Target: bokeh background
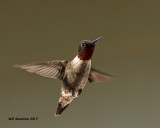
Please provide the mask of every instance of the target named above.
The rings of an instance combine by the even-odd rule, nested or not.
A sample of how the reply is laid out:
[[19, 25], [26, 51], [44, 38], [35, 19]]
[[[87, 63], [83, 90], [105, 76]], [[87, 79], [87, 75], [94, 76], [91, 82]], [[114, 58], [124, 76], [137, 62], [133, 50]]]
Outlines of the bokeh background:
[[[95, 128], [99, 127], [116, 128], [160, 128], [160, 6], [160, 2], [155, 0], [82, 0], [78, 1], [72, 0], [67, 1], [49, 0], [1, 0], [0, 3], [0, 127], [7, 128], [45, 128], [89, 128], [87, 127]], [[78, 44], [83, 39], [92, 40], [100, 36], [103, 36], [103, 39], [97, 43], [95, 52], [92, 61], [92, 66], [98, 69], [113, 75], [114, 79], [109, 82], [87, 84], [85, 89], [80, 97], [72, 102], [72, 103], [64, 112], [61, 117], [55, 118], [54, 116], [57, 106], [61, 85], [60, 81], [42, 77], [34, 74], [29, 73], [19, 69], [13, 68], [13, 64], [20, 64], [38, 61], [38, 62], [61, 59], [71, 60], [76, 56]], [[9, 121], [8, 117], [17, 117], [22, 118], [38, 117], [37, 121]]]

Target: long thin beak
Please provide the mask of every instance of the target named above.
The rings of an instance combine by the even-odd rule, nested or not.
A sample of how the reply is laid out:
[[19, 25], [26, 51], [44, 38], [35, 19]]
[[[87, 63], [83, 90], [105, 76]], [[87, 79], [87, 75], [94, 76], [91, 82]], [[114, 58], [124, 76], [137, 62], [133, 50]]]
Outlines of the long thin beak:
[[99, 40], [103, 38], [101, 37], [100, 37], [96, 39], [91, 42], [92, 43], [94, 44], [95, 43]]

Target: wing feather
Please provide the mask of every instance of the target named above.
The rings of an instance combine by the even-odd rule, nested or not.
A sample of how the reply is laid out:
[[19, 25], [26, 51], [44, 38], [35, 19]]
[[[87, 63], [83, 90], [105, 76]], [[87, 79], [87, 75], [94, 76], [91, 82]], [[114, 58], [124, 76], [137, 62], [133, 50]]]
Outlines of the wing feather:
[[24, 69], [29, 72], [38, 74], [45, 77], [53, 78], [57, 79], [57, 78], [61, 80], [63, 79], [63, 77], [66, 65], [67, 65], [68, 61], [62, 60], [64, 61], [55, 60], [57, 61], [49, 61], [45, 62], [35, 63], [20, 65], [15, 65], [15, 67], [19, 68]]
[[112, 77], [112, 75], [105, 73], [102, 72], [97, 70], [98, 69], [91, 68], [91, 69], [88, 80], [90, 81], [88, 82], [101, 82], [106, 80], [110, 80]]

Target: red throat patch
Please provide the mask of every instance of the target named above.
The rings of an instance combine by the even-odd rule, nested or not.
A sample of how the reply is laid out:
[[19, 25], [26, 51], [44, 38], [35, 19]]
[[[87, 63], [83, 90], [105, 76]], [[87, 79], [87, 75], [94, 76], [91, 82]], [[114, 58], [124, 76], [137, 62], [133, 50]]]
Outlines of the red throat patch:
[[87, 48], [79, 52], [78, 53], [78, 58], [81, 60], [90, 60], [92, 56], [94, 51], [94, 47], [89, 47], [91, 48]]

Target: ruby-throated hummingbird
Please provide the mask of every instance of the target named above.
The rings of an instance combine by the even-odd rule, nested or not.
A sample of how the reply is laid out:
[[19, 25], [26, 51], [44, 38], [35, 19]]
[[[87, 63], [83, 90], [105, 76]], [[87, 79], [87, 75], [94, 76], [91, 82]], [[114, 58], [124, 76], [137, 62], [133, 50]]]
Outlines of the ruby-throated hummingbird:
[[39, 74], [39, 75], [47, 77], [61, 80], [63, 83], [61, 89], [60, 100], [59, 98], [58, 107], [55, 116], [59, 116], [67, 107], [72, 101], [73, 99], [78, 97], [81, 93], [87, 82], [87, 81], [92, 82], [99, 82], [110, 79], [111, 75], [101, 72], [91, 67], [91, 58], [93, 54], [95, 46], [95, 43], [103, 37], [96, 38], [98, 39], [92, 41], [88, 40], [84, 40], [79, 44], [77, 56], [71, 61], [61, 60], [49, 61], [45, 62], [35, 63], [20, 65], [15, 65], [15, 67], [21, 68], [33, 73]]

